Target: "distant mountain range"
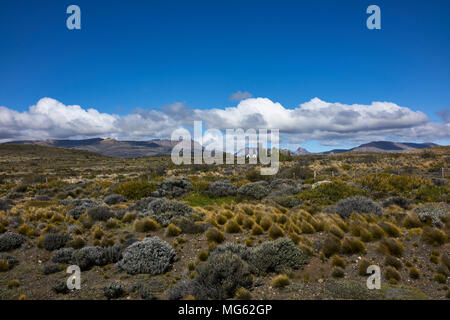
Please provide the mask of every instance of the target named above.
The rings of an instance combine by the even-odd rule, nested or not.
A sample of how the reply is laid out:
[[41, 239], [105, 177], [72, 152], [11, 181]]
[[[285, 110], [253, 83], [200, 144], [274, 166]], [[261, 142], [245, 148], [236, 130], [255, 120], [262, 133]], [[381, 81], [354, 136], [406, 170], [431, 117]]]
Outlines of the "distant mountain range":
[[[6, 142], [6, 144], [29, 144], [74, 149], [85, 150], [108, 156], [124, 158], [136, 158], [141, 157], [170, 155], [172, 148], [179, 142], [166, 139], [156, 139], [145, 141], [121, 141], [113, 139], [92, 138], [94, 139], [74, 140], [54, 140], [50, 139], [44, 140], [27, 140]], [[434, 147], [439, 145], [432, 143], [405, 143], [385, 141], [375, 141], [349, 149], [333, 149], [319, 154], [334, 154], [348, 152], [399, 152]], [[312, 154], [300, 146], [296, 151], [290, 153], [293, 155], [301, 155]], [[197, 143], [193, 143], [193, 149], [202, 147]], [[249, 153], [257, 150], [250, 150], [253, 148], [246, 148], [245, 151]]]
[[422, 149], [439, 146], [437, 144], [431, 143], [410, 143], [402, 142], [380, 141], [374, 141], [349, 149], [335, 149], [321, 153], [324, 154], [334, 154], [348, 152], [399, 152], [411, 150]]
[[108, 156], [124, 158], [132, 158], [152, 156], [156, 156], [169, 155], [172, 149], [178, 142], [174, 142], [168, 139], [157, 139], [146, 141], [121, 141], [113, 139], [92, 138], [94, 139], [72, 140], [28, 140], [7, 142], [7, 144], [32, 144], [46, 146], [74, 149], [85, 150]]

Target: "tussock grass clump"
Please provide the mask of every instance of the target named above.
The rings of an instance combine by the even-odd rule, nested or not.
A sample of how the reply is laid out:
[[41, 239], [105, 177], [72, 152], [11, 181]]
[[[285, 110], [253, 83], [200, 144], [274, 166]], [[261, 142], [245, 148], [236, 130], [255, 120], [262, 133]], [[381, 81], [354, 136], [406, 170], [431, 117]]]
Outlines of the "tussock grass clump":
[[115, 218], [111, 218], [105, 223], [105, 227], [108, 229], [115, 229], [119, 227], [120, 225], [119, 220]]
[[416, 213], [410, 213], [404, 218], [403, 223], [403, 225], [404, 227], [409, 229], [414, 228], [418, 228], [422, 226], [423, 224]]
[[0, 259], [0, 272], [4, 272], [9, 270], [10, 268], [9, 262], [8, 261], [4, 259]]
[[440, 273], [436, 273], [433, 278], [434, 278], [435, 281], [441, 284], [445, 284], [447, 280], [447, 276], [444, 274]]
[[281, 274], [272, 279], [271, 283], [273, 287], [278, 288], [283, 288], [289, 285], [290, 284], [290, 280], [288, 276], [284, 274]]
[[420, 274], [417, 268], [413, 267], [409, 269], [409, 275], [411, 279], [418, 279], [420, 278]]
[[79, 237], [75, 237], [75, 238], [67, 242], [67, 246], [76, 249], [80, 249], [86, 245], [86, 241], [83, 238]]
[[221, 231], [214, 227], [210, 228], [209, 228], [206, 233], [206, 236], [209, 242], [213, 242], [218, 243], [218, 244], [223, 242], [225, 238], [223, 233]]
[[283, 236], [284, 234], [282, 230], [278, 225], [274, 223], [270, 228], [269, 230], [269, 234], [270, 238], [274, 240], [279, 238]]
[[401, 257], [403, 253], [404, 249], [404, 248], [403, 244], [399, 241], [395, 239], [391, 238], [386, 238], [381, 240], [378, 246], [377, 250], [381, 253], [385, 254], [386, 255], [391, 255], [397, 257]]
[[358, 266], [358, 274], [361, 276], [366, 276], [367, 274], [367, 270], [368, 268], [372, 263], [367, 260], [364, 258], [363, 258], [359, 261]]
[[343, 238], [345, 233], [344, 232], [344, 231], [340, 228], [335, 224], [333, 223], [329, 225], [328, 230], [329, 233], [341, 239]]
[[16, 279], [14, 279], [10, 281], [7, 286], [9, 290], [10, 289], [16, 288], [20, 286], [20, 281]]
[[202, 250], [198, 253], [197, 257], [198, 261], [206, 261], [208, 258], [209, 254], [206, 250]]
[[152, 218], [146, 217], [145, 217], [135, 221], [134, 226], [135, 231], [138, 232], [142, 232], [155, 231], [159, 229], [161, 227], [160, 226], [156, 220]]
[[387, 267], [386, 267], [384, 272], [385, 276], [385, 277], [390, 283], [395, 284], [399, 281], [401, 280], [401, 276], [399, 272], [394, 268], [390, 266], [389, 266]]
[[269, 230], [270, 226], [271, 227], [273, 222], [272, 221], [269, 217], [265, 216], [264, 216], [259, 223], [259, 224], [264, 230], [265, 231]]
[[92, 229], [92, 233], [94, 237], [94, 239], [100, 240], [98, 239], [101, 239], [105, 234], [105, 233], [101, 227], [100, 226], [96, 226]]
[[225, 225], [225, 231], [228, 233], [240, 233], [242, 231], [241, 228], [237, 222], [233, 220], [229, 220]]
[[371, 234], [372, 238], [377, 240], [382, 238], [385, 236], [385, 232], [384, 231], [379, 225], [375, 224], [370, 224], [368, 230]]
[[304, 221], [301, 223], [301, 227], [302, 233], [311, 234], [315, 232], [316, 231], [314, 227], [309, 223], [306, 221]]
[[258, 225], [255, 224], [252, 228], [252, 235], [260, 235], [264, 233], [264, 232], [263, 228]]
[[246, 229], [251, 229], [253, 227], [254, 223], [255, 223], [253, 219], [249, 217], [245, 217], [243, 223], [243, 227]]
[[220, 225], [224, 225], [227, 221], [227, 217], [225, 217], [225, 216], [221, 214], [216, 217], [216, 222]]
[[332, 277], [337, 278], [343, 278], [345, 275], [345, 270], [344, 272], [343, 268], [339, 267], [335, 267], [332, 271]]
[[323, 244], [322, 251], [327, 258], [341, 251], [341, 241], [337, 237], [330, 235], [325, 240]]
[[395, 268], [395, 269], [399, 270], [402, 268], [402, 264], [401, 260], [393, 256], [389, 255], [388, 254], [385, 258], [385, 262], [384, 262], [386, 266], [390, 266]]
[[442, 231], [440, 229], [427, 226], [426, 225], [423, 229], [422, 236], [422, 240], [425, 242], [434, 246], [440, 246], [445, 243], [447, 239], [447, 235]]
[[399, 237], [401, 234], [401, 232], [399, 228], [390, 222], [383, 221], [378, 224], [383, 230], [386, 234], [392, 237]]
[[137, 218], [138, 215], [137, 212], [128, 212], [123, 216], [122, 221], [122, 222], [127, 223], [129, 223], [133, 221]]
[[352, 237], [348, 237], [343, 240], [342, 245], [342, 252], [346, 254], [365, 253], [366, 251], [364, 244], [359, 239]]
[[331, 262], [333, 266], [344, 268], [346, 264], [344, 259], [338, 255], [334, 254], [336, 255], [333, 255], [332, 260]]
[[181, 228], [180, 228], [172, 223], [171, 223], [167, 226], [166, 231], [166, 236], [171, 237], [179, 236], [178, 235], [182, 232]]
[[252, 298], [251, 292], [250, 291], [246, 289], [241, 287], [236, 290], [235, 299], [238, 300], [251, 300]]

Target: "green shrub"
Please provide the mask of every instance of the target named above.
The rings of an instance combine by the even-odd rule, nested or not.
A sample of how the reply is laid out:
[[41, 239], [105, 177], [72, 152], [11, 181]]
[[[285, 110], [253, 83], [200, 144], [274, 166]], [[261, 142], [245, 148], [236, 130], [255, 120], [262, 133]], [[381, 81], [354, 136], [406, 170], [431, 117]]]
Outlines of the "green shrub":
[[318, 204], [323, 205], [328, 205], [333, 204], [339, 201], [339, 200], [354, 196], [361, 195], [366, 195], [365, 191], [362, 190], [354, 186], [348, 186], [345, 182], [341, 181], [335, 181], [331, 183], [322, 183], [312, 190], [301, 192], [299, 196], [300, 199], [308, 201], [308, 200], [312, 200]]
[[114, 192], [123, 196], [129, 200], [138, 200], [142, 198], [149, 197], [153, 191], [157, 191], [157, 187], [154, 183], [142, 180], [136, 181], [130, 181], [124, 182], [117, 186], [114, 190]]

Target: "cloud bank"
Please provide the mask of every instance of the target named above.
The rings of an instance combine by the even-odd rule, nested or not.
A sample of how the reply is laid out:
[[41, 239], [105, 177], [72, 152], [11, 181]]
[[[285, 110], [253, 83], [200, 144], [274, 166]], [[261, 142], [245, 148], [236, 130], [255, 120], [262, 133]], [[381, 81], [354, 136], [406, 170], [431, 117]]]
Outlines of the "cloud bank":
[[175, 103], [157, 110], [151, 109], [136, 109], [133, 113], [122, 116], [100, 112], [92, 108], [86, 109], [77, 105], [66, 105], [52, 98], [42, 98], [36, 105], [30, 106], [27, 111], [19, 112], [9, 108], [0, 106], [0, 141], [54, 139], [73, 139], [95, 137], [111, 137], [119, 139], [142, 140], [153, 138], [168, 138], [175, 129], [182, 127], [191, 128], [195, 120], [202, 120], [205, 128], [225, 129], [230, 128], [256, 128], [279, 129], [282, 136], [282, 143], [302, 143], [309, 140], [318, 140], [324, 145], [338, 145], [344, 142], [365, 142], [373, 140], [434, 141], [450, 138], [450, 122], [431, 122], [425, 113], [400, 106], [391, 102], [373, 102], [369, 105], [332, 103], [315, 98], [294, 108], [287, 108], [266, 98], [250, 98], [240, 101], [237, 106], [222, 108], [200, 109], [190, 108], [182, 103]]

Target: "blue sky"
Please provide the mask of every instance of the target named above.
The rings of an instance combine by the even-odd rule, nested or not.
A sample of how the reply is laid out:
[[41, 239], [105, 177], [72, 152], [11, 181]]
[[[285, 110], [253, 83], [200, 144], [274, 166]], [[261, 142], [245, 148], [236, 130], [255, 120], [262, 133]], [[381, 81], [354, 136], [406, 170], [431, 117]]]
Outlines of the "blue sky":
[[[183, 108], [203, 110], [215, 108], [235, 107], [239, 102], [230, 100], [230, 95], [238, 91], [279, 102], [285, 109], [294, 109], [316, 97], [330, 103], [369, 105], [374, 101], [390, 102], [414, 112], [421, 111], [427, 115], [432, 127], [434, 123], [446, 123], [437, 113], [450, 109], [450, 1], [440, 1], [249, 1], [104, 1], [60, 0], [44, 1], [2, 0], [0, 6], [0, 105], [19, 113], [26, 112], [42, 98], [49, 97], [67, 105], [78, 105], [85, 109], [94, 108], [100, 112], [124, 117], [138, 110], [159, 110], [165, 106], [181, 103]], [[349, 146], [366, 138], [350, 139], [348, 135], [341, 137], [312, 135], [298, 139], [301, 144], [314, 151], [329, 149], [329, 145]], [[81, 9], [81, 30], [67, 30], [66, 25], [66, 7], [76, 3]], [[366, 25], [366, 7], [376, 3], [381, 9], [381, 30], [367, 30]], [[443, 126], [444, 133], [434, 139], [433, 134], [422, 137], [447, 144], [450, 134], [447, 126]], [[384, 132], [368, 136], [366, 140], [384, 136]], [[410, 140], [419, 140], [410, 135], [401, 135]], [[12, 128], [3, 138], [12, 137]], [[150, 129], [148, 137], [156, 136]], [[398, 128], [405, 128], [403, 121]]]

